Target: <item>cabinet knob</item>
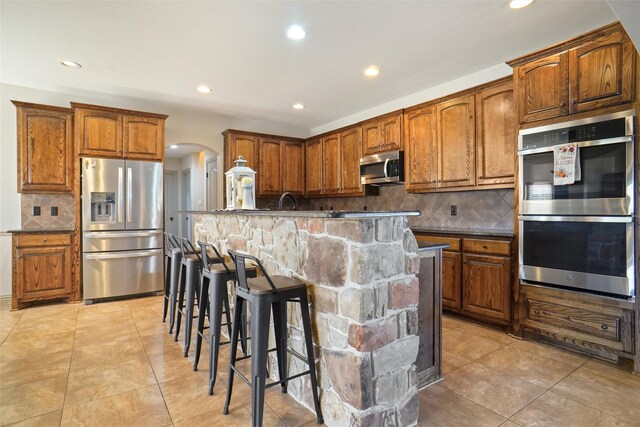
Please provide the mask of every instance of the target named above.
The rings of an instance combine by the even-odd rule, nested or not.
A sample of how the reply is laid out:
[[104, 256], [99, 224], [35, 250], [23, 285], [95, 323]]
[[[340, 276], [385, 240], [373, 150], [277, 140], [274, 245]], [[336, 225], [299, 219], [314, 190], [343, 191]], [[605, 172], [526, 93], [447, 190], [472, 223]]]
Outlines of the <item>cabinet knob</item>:
[[606, 331], [604, 330], [608, 330], [608, 325], [604, 324], [601, 324], [601, 330]]
[[483, 179], [483, 176], [478, 176], [478, 179]]
[[482, 247], [484, 249], [488, 249], [488, 246], [485, 244], [483, 244]]
[[42, 241], [43, 243], [48, 241], [47, 240], [45, 237], [43, 240], [42, 238]]
[[535, 315], [539, 315], [540, 314], [539, 309], [534, 309], [534, 313]]
[[573, 105], [577, 104], [577, 99], [576, 101], [575, 99], [571, 101], [572, 106]]
[[565, 102], [561, 102], [560, 105], [560, 107], [563, 107], [567, 104]]

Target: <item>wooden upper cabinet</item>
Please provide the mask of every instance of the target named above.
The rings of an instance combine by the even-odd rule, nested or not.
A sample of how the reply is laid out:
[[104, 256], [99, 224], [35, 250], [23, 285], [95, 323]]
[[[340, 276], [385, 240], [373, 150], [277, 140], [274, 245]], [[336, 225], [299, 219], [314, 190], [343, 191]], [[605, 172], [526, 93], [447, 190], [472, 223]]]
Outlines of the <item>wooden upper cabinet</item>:
[[399, 113], [381, 118], [380, 120], [381, 138], [382, 136], [381, 145], [381, 151], [402, 150], [402, 121], [403, 117], [402, 113]]
[[518, 109], [520, 122], [524, 123], [592, 110], [634, 101], [635, 97], [636, 59], [637, 54], [631, 41], [619, 23], [615, 23], [543, 50], [509, 62], [514, 67], [515, 85], [515, 96]]
[[404, 118], [404, 129], [405, 135], [404, 139], [405, 151], [405, 188], [410, 191], [426, 190], [436, 188], [437, 184], [437, 137], [436, 132], [437, 126], [436, 107], [432, 106], [406, 112]]
[[324, 178], [323, 194], [338, 194], [341, 192], [342, 184], [341, 151], [341, 146], [340, 133], [335, 133], [322, 138], [322, 142], [324, 154], [323, 172]]
[[438, 187], [454, 187], [473, 186], [475, 182], [475, 148], [474, 95], [454, 99], [437, 105], [436, 108], [438, 124], [437, 134], [438, 138]]
[[373, 119], [363, 123], [362, 128], [363, 150], [365, 155], [375, 154], [381, 152], [397, 150], [402, 150], [402, 128], [403, 116], [402, 112], [396, 112]]
[[234, 162], [241, 155], [247, 162], [246, 166], [257, 171], [259, 164], [259, 145], [258, 147], [259, 137], [254, 135], [238, 134], [230, 134], [228, 140], [229, 140], [229, 144], [225, 144], [225, 149], [229, 146], [229, 151], [228, 160], [225, 164], [225, 171], [235, 166]]
[[351, 194], [355, 195], [364, 193], [360, 178], [360, 163], [362, 140], [362, 127], [357, 127], [343, 131], [340, 135], [341, 145], [341, 157], [342, 163], [341, 167], [342, 175], [342, 186], [341, 190], [342, 194]]
[[381, 140], [379, 122], [376, 120], [365, 122], [362, 126], [363, 142], [363, 150], [365, 155], [375, 154], [380, 151]]
[[123, 151], [122, 129], [123, 127], [122, 115], [114, 112], [96, 110], [78, 109], [74, 108], [74, 112], [76, 137], [78, 142], [79, 156], [122, 157]]
[[303, 196], [305, 192], [305, 145], [301, 142], [296, 142], [286, 141], [282, 143], [282, 178], [283, 192], [289, 192], [295, 195]]
[[79, 156], [116, 157], [130, 159], [163, 161], [164, 157], [164, 130], [166, 115], [125, 110], [87, 104], [71, 103], [74, 114], [74, 125]]
[[129, 115], [123, 115], [123, 156], [130, 159], [151, 160], [157, 160], [164, 158], [164, 119], [153, 118], [141, 116]]
[[283, 189], [281, 177], [281, 170], [283, 165], [282, 158], [282, 150], [281, 141], [267, 138], [259, 138], [259, 165], [257, 169], [259, 186], [257, 195], [262, 196], [266, 196], [271, 195], [278, 196], [283, 193]]
[[489, 87], [476, 94], [476, 164], [477, 182], [479, 186], [486, 185], [514, 183], [517, 137], [516, 109], [513, 99], [513, 85], [511, 81]]
[[568, 113], [568, 88], [567, 53], [560, 53], [527, 63], [516, 69], [519, 118], [521, 123], [555, 117]]
[[33, 104], [12, 101], [17, 109], [18, 168], [18, 192], [29, 193], [72, 193], [73, 181], [73, 145], [72, 132], [73, 114], [70, 109]]
[[634, 86], [635, 54], [633, 44], [627, 35], [621, 31], [597, 38], [568, 51], [569, 79], [570, 85], [569, 89], [570, 99], [569, 112], [575, 113], [631, 101], [634, 99]]
[[306, 195], [321, 195], [323, 192], [323, 170], [324, 166], [323, 149], [322, 139], [314, 139], [306, 142], [305, 156], [306, 162], [306, 172], [305, 176], [306, 190]]

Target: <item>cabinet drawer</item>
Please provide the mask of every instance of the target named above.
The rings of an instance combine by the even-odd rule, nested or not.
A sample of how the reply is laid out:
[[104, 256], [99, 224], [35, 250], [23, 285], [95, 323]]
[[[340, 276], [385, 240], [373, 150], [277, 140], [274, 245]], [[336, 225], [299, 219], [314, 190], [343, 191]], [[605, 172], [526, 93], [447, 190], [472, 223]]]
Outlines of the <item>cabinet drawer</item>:
[[429, 242], [440, 243], [444, 244], [448, 244], [451, 246], [446, 250], [459, 252], [461, 249], [461, 239], [459, 238], [447, 237], [427, 235], [415, 235], [416, 241]]
[[463, 244], [464, 252], [496, 254], [510, 256], [511, 254], [511, 245], [509, 241], [494, 240], [474, 239], [464, 238]]
[[43, 234], [35, 233], [33, 234], [16, 234], [16, 246], [19, 247], [46, 246], [67, 246], [71, 244], [71, 234]]
[[528, 299], [527, 326], [549, 332], [556, 336], [586, 342], [591, 342], [618, 350], [618, 351], [633, 352], [633, 340], [628, 337], [628, 330], [633, 327], [633, 312], [626, 310], [605, 310], [601, 307], [588, 308], [583, 306], [579, 307]]

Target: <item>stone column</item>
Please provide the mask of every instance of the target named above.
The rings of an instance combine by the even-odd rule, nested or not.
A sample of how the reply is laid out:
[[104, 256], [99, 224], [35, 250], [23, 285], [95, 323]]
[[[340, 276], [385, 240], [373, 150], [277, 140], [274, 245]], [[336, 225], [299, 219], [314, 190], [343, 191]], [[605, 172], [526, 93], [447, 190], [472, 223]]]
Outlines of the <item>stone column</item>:
[[[308, 283], [322, 407], [326, 424], [330, 426], [410, 426], [416, 424], [418, 416], [418, 395], [415, 366], [419, 342], [417, 310], [419, 291], [416, 273], [419, 267], [416, 242], [408, 227], [406, 217], [391, 217], [367, 219], [340, 219], [238, 215], [195, 215], [194, 220], [197, 238], [213, 242], [224, 250], [233, 249], [245, 251], [260, 258], [270, 274], [280, 274], [301, 278]], [[290, 348], [305, 355], [300, 315], [297, 304], [289, 303], [289, 330]], [[308, 375], [290, 382], [288, 392], [308, 408], [313, 408]], [[290, 356], [290, 375], [306, 370], [305, 364]], [[277, 379], [277, 364], [271, 359], [271, 375]]]

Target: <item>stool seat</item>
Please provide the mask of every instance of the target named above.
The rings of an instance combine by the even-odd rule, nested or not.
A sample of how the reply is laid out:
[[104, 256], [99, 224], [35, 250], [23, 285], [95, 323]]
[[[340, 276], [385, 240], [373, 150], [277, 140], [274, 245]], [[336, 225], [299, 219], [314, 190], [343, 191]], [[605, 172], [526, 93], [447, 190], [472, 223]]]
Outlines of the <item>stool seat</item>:
[[[302, 280], [290, 277], [279, 275], [272, 275], [270, 277], [274, 285], [277, 289], [279, 291], [291, 290], [301, 288], [306, 288], [306, 284]], [[253, 278], [247, 280], [250, 294], [266, 294], [274, 292], [265, 276]]]

